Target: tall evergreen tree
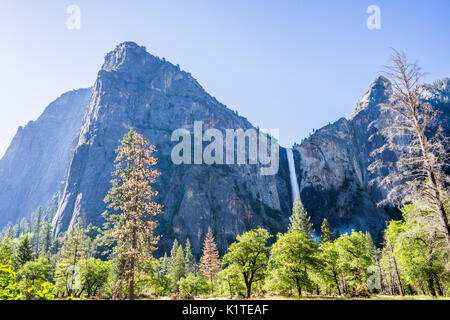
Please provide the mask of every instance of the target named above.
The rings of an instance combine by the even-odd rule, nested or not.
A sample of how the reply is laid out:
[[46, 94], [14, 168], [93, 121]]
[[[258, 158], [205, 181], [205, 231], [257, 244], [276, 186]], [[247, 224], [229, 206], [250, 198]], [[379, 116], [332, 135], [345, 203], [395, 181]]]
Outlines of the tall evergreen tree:
[[46, 221], [43, 225], [40, 234], [41, 250], [44, 254], [48, 253], [51, 247], [53, 239], [52, 238], [52, 226], [50, 222]]
[[15, 235], [14, 230], [14, 228], [11, 222], [9, 222], [6, 227], [5, 226], [4, 233], [2, 235], [2, 239], [9, 238], [9, 239], [13, 239]]
[[39, 255], [40, 247], [40, 233], [42, 225], [44, 212], [42, 207], [38, 207], [38, 208], [31, 216], [30, 229], [31, 227], [32, 236], [31, 241], [32, 247], [37, 257]]
[[152, 200], [158, 193], [152, 189], [151, 184], [155, 183], [156, 179], [160, 174], [154, 167], [158, 160], [151, 155], [157, 149], [131, 128], [124, 137], [118, 149], [115, 164], [116, 169], [113, 173], [112, 187], [105, 198], [105, 202], [109, 203], [108, 208], [113, 209], [104, 213], [109, 225], [111, 225], [110, 234], [118, 242], [114, 249], [115, 253], [120, 257], [126, 260], [126, 275], [128, 282], [129, 299], [134, 299], [135, 268], [141, 263], [148, 259], [155, 248], [158, 238], [153, 233], [157, 223], [150, 218], [161, 213], [161, 206]]
[[[185, 260], [183, 247], [179, 244], [177, 251], [177, 252], [173, 260], [173, 263], [171, 273], [173, 279], [175, 283], [176, 285], [180, 279], [184, 277], [185, 277], [185, 268], [186, 270], [185, 264]], [[178, 284], [177, 287], [178, 289]]]
[[19, 266], [23, 266], [26, 262], [32, 261], [33, 257], [33, 252], [30, 240], [28, 235], [26, 235], [23, 240], [19, 243], [16, 254], [16, 260]]
[[45, 220], [51, 223], [52, 223], [57, 210], [58, 204], [58, 197], [56, 196], [54, 196], [51, 201], [50, 205], [47, 208], [45, 212]]
[[14, 258], [14, 254], [12, 246], [11, 239], [6, 237], [5, 237], [0, 244], [0, 265], [8, 265], [13, 262]]
[[218, 250], [210, 227], [209, 227], [204, 243], [203, 254], [201, 260], [201, 267], [202, 273], [210, 279], [211, 287], [211, 293], [213, 290], [213, 281], [216, 277], [220, 269], [220, 262]]
[[196, 261], [192, 251], [191, 243], [189, 239], [190, 238], [187, 238], [185, 248], [185, 261], [186, 273], [185, 271], [186, 276], [187, 276], [194, 273], [195, 265]]
[[293, 208], [293, 213], [290, 219], [290, 223], [289, 230], [292, 231], [296, 230], [302, 232], [311, 239], [314, 232], [313, 228], [313, 224], [310, 222], [310, 218], [302, 202], [298, 198], [294, 201]]
[[166, 252], [162, 258], [160, 258], [161, 268], [161, 274], [164, 275], [168, 275], [170, 272], [170, 256], [169, 258]]
[[330, 242], [334, 240], [334, 235], [331, 226], [326, 218], [324, 218], [321, 228], [321, 243], [325, 243]]
[[61, 251], [62, 259], [66, 260], [73, 265], [77, 264], [79, 260], [86, 258], [87, 246], [87, 237], [85, 233], [85, 229], [81, 226], [81, 221], [79, 221], [77, 225], [73, 228], [69, 235], [67, 239], [64, 243]]
[[178, 249], [178, 248], [180, 244], [179, 244], [177, 239], [175, 239], [172, 245], [172, 247], [170, 253], [170, 259], [174, 260], [176, 256]]
[[12, 225], [13, 224], [8, 224], [8, 227], [4, 237], [6, 238], [13, 239], [14, 237], [14, 229]]
[[19, 237], [23, 235], [24, 234], [31, 232], [30, 228], [30, 224], [28, 222], [26, 218], [22, 218], [19, 222], [18, 229], [17, 237]]

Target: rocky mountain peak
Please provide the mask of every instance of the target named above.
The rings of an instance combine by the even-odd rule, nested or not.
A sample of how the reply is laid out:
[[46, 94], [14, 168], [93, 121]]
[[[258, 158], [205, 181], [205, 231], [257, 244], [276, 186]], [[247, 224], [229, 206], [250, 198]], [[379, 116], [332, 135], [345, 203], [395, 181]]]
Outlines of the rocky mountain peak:
[[164, 62], [161, 59], [148, 53], [145, 47], [132, 42], [124, 42], [120, 44], [113, 50], [106, 55], [104, 63], [102, 67], [102, 71], [110, 72], [115, 71], [119, 72], [122, 71], [131, 71], [148, 70], [149, 67], [153, 68], [158, 67]]
[[367, 92], [365, 93], [357, 107], [354, 113], [350, 119], [354, 119], [358, 113], [365, 109], [372, 107], [376, 107], [378, 108], [380, 104], [387, 103], [389, 98], [392, 87], [391, 82], [387, 78], [383, 76], [379, 76], [370, 86]]

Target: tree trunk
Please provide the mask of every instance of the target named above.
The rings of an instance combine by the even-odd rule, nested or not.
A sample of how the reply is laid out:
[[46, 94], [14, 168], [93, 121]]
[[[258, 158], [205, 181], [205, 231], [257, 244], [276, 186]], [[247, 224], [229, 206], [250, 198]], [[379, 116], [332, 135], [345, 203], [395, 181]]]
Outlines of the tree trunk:
[[383, 272], [381, 268], [380, 262], [376, 253], [377, 260], [376, 260], [378, 268], [380, 272], [380, 288], [381, 292], [384, 292], [384, 283]]
[[211, 294], [213, 294], [213, 277], [211, 274], [210, 278], [211, 290]]
[[[129, 278], [129, 300], [134, 300], [134, 281], [135, 261], [135, 257], [131, 255], [130, 259]], [[137, 233], [136, 226], [135, 222], [132, 231], [133, 232], [132, 237], [132, 247], [133, 253], [136, 249], [137, 243]]]
[[435, 281], [436, 290], [439, 296], [443, 296], [444, 295], [443, 292], [442, 288], [440, 284], [439, 278], [437, 277], [436, 276]]
[[395, 272], [397, 279], [399, 291], [402, 297], [403, 295], [404, 297], [404, 290], [402, 285], [400, 276], [396, 261], [396, 260], [393, 254], [393, 249], [391, 248], [393, 262], [394, 264]]
[[333, 272], [334, 279], [337, 286], [339, 296], [341, 295], [340, 284], [338, 280], [336, 272]]
[[129, 295], [129, 300], [134, 300], [134, 272], [135, 262], [134, 258], [130, 258], [130, 263], [129, 282], [129, 292], [128, 297]]
[[345, 278], [345, 276], [342, 276], [342, 278], [343, 290], [344, 294], [348, 294], [348, 290], [347, 285]]
[[430, 273], [429, 276], [427, 280], [428, 286], [428, 290], [429, 288], [430, 294], [434, 297], [436, 297], [436, 293], [434, 287], [434, 282], [433, 277]]
[[197, 273], [196, 266], [194, 266], [194, 271], [195, 287], [195, 296], [198, 296], [197, 279]]
[[447, 212], [445, 212], [444, 203], [442, 199], [441, 191], [440, 191], [436, 178], [436, 176], [432, 170], [428, 175], [433, 186], [435, 201], [439, 214], [439, 219], [441, 220], [442, 230], [444, 233], [445, 238], [447, 241], [447, 251], [450, 252], [450, 227], [448, 223]]
[[251, 285], [252, 285], [250, 281], [247, 285], [246, 292], [246, 297], [248, 300], [251, 296]]
[[302, 292], [300, 282], [297, 278], [296, 280], [296, 284], [298, 292], [299, 297], [302, 296]]
[[251, 281], [249, 279], [247, 274], [245, 273], [243, 273], [245, 285], [246, 285], [246, 298], [249, 299], [251, 295]]

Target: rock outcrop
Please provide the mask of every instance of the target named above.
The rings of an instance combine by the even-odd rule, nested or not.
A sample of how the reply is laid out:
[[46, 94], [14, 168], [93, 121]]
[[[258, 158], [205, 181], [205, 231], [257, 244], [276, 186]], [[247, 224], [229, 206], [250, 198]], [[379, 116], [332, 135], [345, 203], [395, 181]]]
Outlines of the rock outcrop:
[[22, 217], [27, 217], [40, 206], [47, 207], [58, 192], [64, 182], [65, 174], [80, 132], [83, 118], [92, 93], [91, 89], [82, 89], [66, 93], [50, 104], [36, 121], [31, 121], [24, 127], [20, 127], [0, 163], [0, 227], [9, 222], [16, 222]]
[[285, 228], [290, 211], [288, 171], [282, 169], [275, 176], [260, 176], [259, 165], [174, 165], [170, 157], [171, 151], [176, 142], [171, 142], [171, 135], [174, 130], [183, 128], [192, 132], [194, 121], [203, 121], [204, 128], [229, 129], [245, 129], [254, 128], [248, 121], [227, 108], [205, 92], [193, 77], [170, 63], [149, 54], [144, 48], [128, 42], [120, 45], [106, 56], [105, 62], [98, 75], [88, 112], [69, 169], [66, 183], [60, 200], [56, 218], [55, 235], [68, 229], [79, 219], [99, 225], [104, 221], [101, 214], [106, 208], [103, 199], [109, 189], [116, 149], [122, 136], [132, 127], [157, 147], [158, 168], [162, 174], [154, 188], [159, 192], [158, 200], [164, 207], [164, 213], [159, 219], [160, 247], [164, 250], [168, 249], [174, 237], [183, 241], [189, 236], [195, 251], [200, 253], [205, 233], [211, 225], [220, 248], [224, 248], [234, 240], [235, 236], [251, 228], [266, 226], [273, 232], [281, 231]]
[[[317, 131], [300, 145], [294, 147], [301, 197], [312, 218], [317, 231], [324, 217], [336, 228], [341, 232], [348, 232], [352, 229], [370, 231], [375, 241], [381, 241], [386, 220], [400, 217], [399, 211], [391, 205], [380, 206], [379, 202], [385, 199], [389, 190], [379, 184], [380, 178], [390, 173], [394, 168], [385, 167], [374, 173], [369, 172], [368, 167], [375, 160], [371, 153], [386, 142], [379, 132], [386, 124], [386, 119], [392, 115], [380, 105], [391, 103], [391, 84], [385, 77], [381, 76], [373, 83], [365, 94], [352, 117], [348, 120], [344, 118]], [[448, 100], [450, 92], [447, 78], [430, 86], [423, 86], [424, 99], [428, 100], [444, 112], [441, 121], [448, 131]], [[389, 151], [385, 151], [379, 156], [386, 160], [394, 160], [401, 156]]]

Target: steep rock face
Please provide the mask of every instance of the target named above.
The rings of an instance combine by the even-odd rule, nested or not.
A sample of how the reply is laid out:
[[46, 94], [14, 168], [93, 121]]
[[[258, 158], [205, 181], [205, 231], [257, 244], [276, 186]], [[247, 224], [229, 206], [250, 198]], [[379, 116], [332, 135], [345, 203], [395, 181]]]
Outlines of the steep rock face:
[[[220, 249], [227, 247], [237, 235], [251, 228], [264, 226], [273, 233], [286, 230], [291, 212], [292, 194], [286, 150], [281, 147], [278, 174], [271, 176], [261, 176], [259, 165], [174, 165], [169, 157], [176, 142], [171, 142], [171, 133], [180, 127], [192, 132], [194, 121], [203, 121], [203, 128], [230, 129], [249, 129], [254, 127], [244, 118], [239, 116], [205, 92], [193, 77], [172, 64], [147, 53], [144, 47], [128, 42], [120, 45], [107, 55], [94, 87], [67, 93], [52, 103], [38, 120], [20, 128], [0, 164], [0, 226], [28, 215], [39, 206], [47, 207], [55, 193], [59, 195], [58, 208], [54, 231], [55, 235], [68, 230], [81, 218], [86, 223], [100, 225], [104, 222], [101, 214], [106, 208], [103, 199], [109, 189], [116, 148], [124, 134], [133, 127], [157, 147], [158, 168], [162, 173], [154, 187], [159, 193], [157, 201], [164, 205], [164, 213], [158, 217], [159, 226], [157, 233], [163, 235], [159, 244], [161, 254], [168, 250], [174, 238], [184, 241], [189, 236], [196, 253], [200, 253], [203, 239], [208, 227], [212, 227]], [[381, 76], [371, 85], [351, 119], [343, 118], [317, 131], [300, 145], [295, 145], [293, 154], [301, 197], [318, 232], [323, 218], [327, 218], [333, 227], [343, 232], [353, 229], [368, 230], [376, 241], [380, 240], [385, 221], [399, 214], [395, 209], [378, 207], [377, 202], [384, 199], [388, 190], [371, 181], [390, 172], [391, 168], [384, 168], [373, 175], [366, 170], [373, 160], [371, 152], [383, 144], [385, 140], [377, 133], [389, 115], [380, 109], [380, 105], [389, 102], [390, 82]], [[445, 112], [442, 121], [448, 133], [450, 129], [449, 78], [421, 88], [423, 97]], [[391, 159], [399, 156], [391, 152], [386, 152], [380, 156]], [[375, 126], [369, 126], [375, 120], [379, 120]]]
[[[399, 217], [399, 211], [392, 206], [381, 207], [377, 205], [379, 201], [384, 200], [389, 190], [379, 184], [380, 178], [390, 173], [394, 168], [385, 167], [374, 173], [369, 172], [368, 168], [374, 159], [371, 153], [385, 143], [384, 138], [379, 134], [379, 130], [384, 127], [390, 115], [389, 111], [382, 109], [380, 105], [390, 103], [391, 83], [381, 75], [370, 87], [362, 99], [353, 116], [348, 120], [344, 118], [317, 131], [300, 145], [294, 146], [297, 171], [302, 200], [309, 211], [317, 231], [324, 217], [328, 219], [333, 226], [342, 232], [346, 232], [352, 229], [370, 231], [375, 241], [380, 241], [386, 220]], [[423, 97], [444, 112], [441, 120], [448, 132], [448, 99], [449, 95], [448, 78], [431, 86], [423, 86]], [[386, 150], [382, 155], [376, 155], [386, 160], [394, 160], [401, 156]]]
[[76, 144], [85, 112], [91, 95], [91, 89], [82, 89], [66, 93], [49, 105], [41, 116], [35, 121], [31, 121], [24, 127], [20, 127], [0, 163], [0, 226], [9, 222], [15, 222], [22, 218], [30, 215], [38, 206], [47, 207], [63, 182], [73, 148]]
[[164, 207], [164, 214], [158, 218], [159, 226], [158, 233], [163, 234], [159, 245], [162, 251], [168, 250], [174, 237], [182, 241], [189, 237], [196, 252], [200, 252], [204, 236], [209, 226], [213, 229], [219, 247], [224, 248], [234, 240], [236, 235], [254, 227], [267, 226], [273, 233], [284, 229], [290, 212], [289, 203], [289, 182], [285, 152], [281, 150], [281, 161], [278, 175], [261, 177], [258, 165], [174, 165], [170, 158], [171, 151], [176, 142], [171, 142], [171, 135], [174, 130], [184, 128], [192, 132], [194, 121], [203, 121], [203, 128], [230, 129], [247, 129], [253, 127], [248, 121], [227, 108], [205, 92], [193, 77], [177, 67], [146, 52], [145, 48], [127, 41], [107, 55], [103, 66], [98, 75], [89, 109], [69, 168], [67, 180], [60, 200], [56, 218], [55, 234], [68, 230], [79, 219], [99, 225], [104, 221], [101, 214], [106, 209], [103, 199], [109, 189], [116, 149], [122, 136], [132, 127], [157, 147], [158, 168], [162, 174], [158, 179], [155, 188], [159, 193], [158, 200]]

